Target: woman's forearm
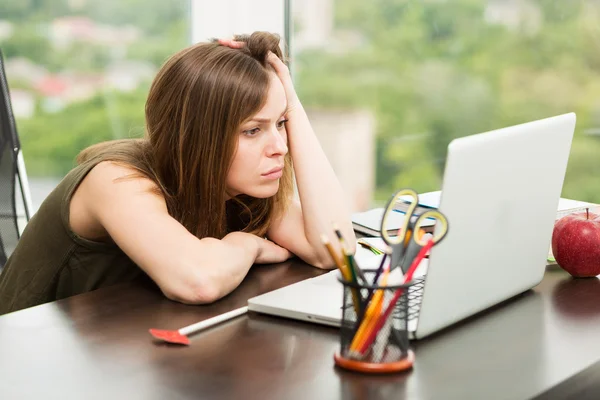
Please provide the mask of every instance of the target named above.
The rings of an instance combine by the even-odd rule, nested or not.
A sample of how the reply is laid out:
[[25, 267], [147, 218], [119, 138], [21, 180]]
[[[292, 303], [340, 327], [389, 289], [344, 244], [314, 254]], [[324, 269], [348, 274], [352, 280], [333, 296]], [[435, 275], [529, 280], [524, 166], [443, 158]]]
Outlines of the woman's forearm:
[[167, 283], [172, 290], [168, 291], [163, 290], [168, 297], [181, 302], [193, 304], [211, 303], [232, 292], [243, 280], [252, 266], [257, 263], [278, 263], [287, 260], [291, 255], [288, 250], [254, 234], [242, 232], [234, 232], [227, 235], [222, 239], [205, 238], [195, 242], [190, 250], [182, 251], [178, 262], [174, 262], [175, 273], [170, 275]]
[[351, 221], [350, 211], [346, 196], [312, 128], [304, 108], [299, 103], [287, 114], [288, 120], [286, 126], [288, 134], [288, 142], [294, 165], [295, 173], [302, 210], [306, 238], [314, 249], [319, 252], [320, 259], [329, 259], [329, 256], [321, 242], [320, 233], [325, 233], [330, 236], [333, 243], [337, 242], [332, 232], [332, 223], [336, 223], [349, 244], [351, 252], [355, 251], [355, 237]]
[[168, 297], [177, 301], [190, 304], [204, 304], [214, 302], [234, 290], [242, 281], [255, 261], [259, 250], [258, 238], [251, 234], [239, 232], [235, 232], [226, 236], [221, 240], [213, 238], [205, 238], [197, 242], [197, 246], [182, 255], [178, 264], [179, 273], [169, 281], [171, 288], [167, 291], [163, 290]]
[[355, 251], [356, 241], [352, 226], [349, 206], [340, 184], [312, 128], [306, 113], [299, 100], [292, 81], [289, 69], [276, 54], [269, 53], [267, 59], [282, 83], [286, 95], [287, 105], [286, 115], [288, 120], [286, 124], [288, 147], [292, 157], [301, 206], [302, 226], [306, 243], [294, 245], [292, 236], [300, 232], [281, 231], [301, 225], [294, 221], [284, 223], [272, 233], [281, 243], [296, 251], [305, 261], [318, 266], [333, 266], [333, 262], [321, 240], [321, 234], [328, 235], [332, 243], [337, 243], [332, 228], [332, 223], [337, 224], [348, 243], [351, 252]]

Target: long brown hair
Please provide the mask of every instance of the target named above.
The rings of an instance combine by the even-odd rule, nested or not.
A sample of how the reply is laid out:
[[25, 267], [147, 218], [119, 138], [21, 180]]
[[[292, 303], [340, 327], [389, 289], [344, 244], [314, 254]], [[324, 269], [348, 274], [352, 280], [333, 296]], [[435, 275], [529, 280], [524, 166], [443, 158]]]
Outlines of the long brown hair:
[[[164, 196], [170, 214], [198, 238], [209, 237], [223, 238], [231, 228], [227, 221], [233, 216], [228, 216], [226, 178], [233, 159], [242, 123], [257, 113], [265, 105], [269, 84], [269, 66], [266, 59], [269, 50], [283, 60], [279, 36], [264, 32], [256, 32], [249, 36], [236, 36], [236, 40], [247, 43], [242, 49], [234, 49], [212, 42], [195, 44], [177, 53], [165, 62], [152, 83], [145, 108], [146, 130], [144, 139], [126, 139], [101, 143], [87, 148], [78, 155], [77, 163], [111, 161], [124, 164], [136, 170], [138, 174], [155, 182], [158, 192]], [[232, 198], [243, 222], [241, 230], [264, 236], [271, 222], [285, 211], [293, 192], [293, 174], [289, 152], [285, 159], [284, 175], [281, 179], [278, 193], [271, 198], [259, 199], [244, 195]]]

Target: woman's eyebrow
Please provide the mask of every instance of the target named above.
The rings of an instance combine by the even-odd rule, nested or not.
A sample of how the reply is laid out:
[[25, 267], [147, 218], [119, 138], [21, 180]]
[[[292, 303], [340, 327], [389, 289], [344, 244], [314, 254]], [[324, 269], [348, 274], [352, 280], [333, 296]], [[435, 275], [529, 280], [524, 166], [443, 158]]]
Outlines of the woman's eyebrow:
[[270, 122], [271, 119], [269, 118], [256, 117], [254, 118], [253, 118], [249, 121], [255, 122], [259, 122], [263, 123]]
[[[269, 122], [272, 120], [270, 118], [262, 117], [255, 117], [250, 120], [250, 121], [254, 122], [258, 122], [265, 123]], [[288, 110], [287, 107], [286, 107], [278, 119], [285, 115]]]

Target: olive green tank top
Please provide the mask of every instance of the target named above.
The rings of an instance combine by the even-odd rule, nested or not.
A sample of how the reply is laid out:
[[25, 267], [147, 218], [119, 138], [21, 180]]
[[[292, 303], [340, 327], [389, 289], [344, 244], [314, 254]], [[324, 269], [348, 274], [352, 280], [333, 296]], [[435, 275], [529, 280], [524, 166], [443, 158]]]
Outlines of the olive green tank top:
[[88, 162], [78, 166], [71, 171], [48, 196], [27, 225], [14, 251], [0, 273], [0, 315], [33, 306], [123, 282], [131, 281], [145, 274], [120, 249], [114, 242], [96, 242], [80, 237], [71, 230], [69, 220], [70, 200], [77, 187], [97, 162]]

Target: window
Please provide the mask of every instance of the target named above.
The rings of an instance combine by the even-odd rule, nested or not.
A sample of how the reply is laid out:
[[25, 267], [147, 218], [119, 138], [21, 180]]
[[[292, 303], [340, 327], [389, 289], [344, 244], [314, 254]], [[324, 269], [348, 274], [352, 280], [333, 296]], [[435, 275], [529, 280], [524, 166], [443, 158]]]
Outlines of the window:
[[279, 34], [283, 38], [285, 34], [285, 0], [222, 0], [218, 1], [210, 0], [191, 0], [192, 30], [192, 42], [204, 41], [214, 38], [222, 38], [231, 37], [235, 34], [248, 34], [254, 31], [266, 31]]
[[157, 70], [167, 57], [190, 43], [190, 0], [53, 0], [29, 1], [0, 0], [0, 48], [4, 53], [13, 109], [15, 114], [31, 188], [34, 210], [59, 181], [74, 165], [74, 159], [78, 152], [89, 145], [105, 140], [142, 136], [144, 127], [144, 106], [150, 83]]
[[592, 0], [565, 3], [559, 0], [437, 0], [421, 1], [399, 0], [297, 0], [292, 3], [294, 67], [297, 88], [319, 136], [357, 211], [383, 203], [395, 189], [410, 186], [421, 192], [440, 189], [447, 144], [454, 138], [574, 111], [578, 120], [562, 196], [600, 203], [600, 163], [597, 155], [600, 150], [600, 56], [599, 47], [600, 3]]

